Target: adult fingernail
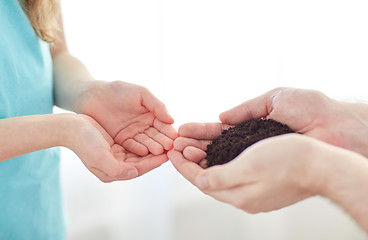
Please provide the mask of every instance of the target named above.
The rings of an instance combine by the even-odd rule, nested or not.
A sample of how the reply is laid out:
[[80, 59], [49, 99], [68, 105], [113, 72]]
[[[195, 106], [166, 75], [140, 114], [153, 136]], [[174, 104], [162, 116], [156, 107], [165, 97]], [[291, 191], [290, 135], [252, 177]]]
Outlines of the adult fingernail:
[[130, 179], [134, 178], [138, 176], [138, 171], [136, 169], [132, 169], [128, 171], [128, 175], [127, 173], [129, 179]]
[[204, 189], [208, 188], [208, 180], [206, 176], [204, 175], [203, 175], [199, 177], [198, 182], [198, 186], [200, 189]]

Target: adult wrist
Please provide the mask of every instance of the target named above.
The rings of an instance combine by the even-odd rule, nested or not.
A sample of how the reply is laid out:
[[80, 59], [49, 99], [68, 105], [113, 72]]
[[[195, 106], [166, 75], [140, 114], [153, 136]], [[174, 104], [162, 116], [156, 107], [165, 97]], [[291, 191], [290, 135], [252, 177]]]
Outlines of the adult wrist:
[[300, 156], [304, 163], [299, 174], [301, 176], [296, 176], [300, 187], [316, 195], [320, 195], [328, 198], [333, 199], [333, 195], [341, 182], [341, 180], [347, 172], [346, 170], [349, 166], [349, 158], [347, 154], [359, 155], [356, 153], [337, 147], [316, 139], [310, 138], [305, 138], [303, 145], [303, 152], [309, 153], [304, 156]]
[[[307, 153], [299, 157], [303, 164], [299, 166], [299, 172], [295, 175], [296, 181], [299, 187], [315, 195], [320, 195], [324, 190], [324, 184], [326, 177], [326, 168], [328, 167], [324, 161], [325, 156], [321, 154], [320, 148], [321, 148], [320, 144], [326, 144], [318, 140], [309, 137], [305, 137], [302, 143], [303, 149], [302, 153]], [[297, 161], [300, 159], [294, 159]]]
[[330, 169], [326, 172], [326, 176], [323, 191], [319, 194], [329, 199], [344, 209], [364, 230], [368, 232], [368, 209], [366, 206], [368, 199], [368, 192], [364, 190], [368, 188], [368, 163], [366, 158], [359, 154], [344, 149], [334, 148], [333, 153], [326, 162], [330, 164]]
[[319, 152], [314, 161], [319, 163], [313, 165], [312, 171], [315, 171], [314, 189], [316, 189], [316, 193], [322, 196], [330, 199], [338, 203], [339, 199], [343, 199], [347, 189], [351, 189], [350, 185], [357, 176], [355, 175], [361, 171], [361, 166], [367, 167], [361, 164], [367, 160], [361, 155], [357, 153], [325, 143], [321, 143], [321, 146]]

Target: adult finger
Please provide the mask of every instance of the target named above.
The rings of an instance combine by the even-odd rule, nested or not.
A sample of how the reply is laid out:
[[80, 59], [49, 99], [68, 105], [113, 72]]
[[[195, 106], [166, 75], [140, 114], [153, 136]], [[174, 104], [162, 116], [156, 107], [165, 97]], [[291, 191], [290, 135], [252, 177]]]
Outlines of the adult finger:
[[167, 155], [175, 168], [176, 168], [178, 172], [182, 174], [184, 178], [185, 178], [190, 182], [197, 186], [197, 187], [202, 188], [206, 187], [206, 183], [204, 181], [203, 183], [197, 180], [202, 175], [204, 170], [197, 164], [192, 162], [185, 159], [181, 152], [174, 150], [170, 150]]
[[187, 146], [183, 151], [183, 156], [187, 159], [198, 164], [202, 160], [207, 156], [206, 152], [198, 148], [190, 146]]
[[235, 125], [243, 121], [251, 119], [256, 119], [260, 118], [265, 117], [271, 112], [273, 108], [272, 103], [273, 96], [280, 92], [284, 88], [277, 88], [255, 98], [245, 102], [231, 109], [220, 114], [220, 120], [222, 123]]
[[215, 138], [221, 134], [223, 130], [227, 129], [231, 126], [220, 123], [188, 123], [179, 127], [179, 136], [203, 140], [211, 140]]
[[223, 165], [218, 165], [207, 168], [203, 175], [202, 174], [200, 182], [207, 182], [207, 187], [201, 190], [215, 191], [216, 190], [230, 189], [236, 187], [240, 185], [252, 183], [254, 180], [252, 177], [252, 173], [246, 163], [246, 159], [244, 159], [240, 156], [230, 162]]
[[174, 149], [182, 152], [186, 147], [191, 146], [198, 148], [204, 151], [207, 149], [208, 143], [209, 145], [211, 141], [209, 140], [199, 140], [190, 138], [182, 137], [177, 137], [179, 138], [175, 139], [173, 145]]
[[240, 185], [246, 183], [250, 183], [251, 181], [250, 177], [246, 175], [249, 173], [241, 165], [231, 162], [223, 165], [210, 167], [211, 168], [204, 169], [197, 164], [188, 160], [181, 152], [174, 150], [170, 150], [168, 153], [169, 158], [173, 164], [176, 169], [188, 180], [196, 186], [202, 190], [211, 191], [232, 188]]

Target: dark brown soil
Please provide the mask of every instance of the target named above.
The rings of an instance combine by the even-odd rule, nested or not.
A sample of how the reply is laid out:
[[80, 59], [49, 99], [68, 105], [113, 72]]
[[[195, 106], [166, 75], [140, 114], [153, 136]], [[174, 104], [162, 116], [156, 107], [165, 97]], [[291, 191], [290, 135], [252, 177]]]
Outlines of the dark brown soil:
[[207, 147], [206, 153], [207, 155], [207, 167], [226, 163], [230, 161], [240, 154], [243, 150], [255, 143], [266, 138], [283, 134], [295, 132], [288, 127], [288, 126], [276, 121], [269, 119], [257, 119], [255, 120], [248, 120], [241, 123], [227, 130], [224, 130], [221, 135], [214, 139]]

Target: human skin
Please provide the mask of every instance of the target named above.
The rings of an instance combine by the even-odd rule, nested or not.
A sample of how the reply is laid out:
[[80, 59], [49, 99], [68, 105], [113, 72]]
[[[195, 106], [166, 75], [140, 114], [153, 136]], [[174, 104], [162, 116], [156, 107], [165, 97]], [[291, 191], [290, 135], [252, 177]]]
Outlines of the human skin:
[[318, 91], [292, 88], [276, 88], [254, 99], [247, 101], [232, 109], [225, 112], [220, 115], [220, 121], [225, 124], [234, 125], [249, 119], [268, 118], [281, 122], [289, 126], [293, 130], [302, 134], [313, 137], [336, 146], [357, 152], [368, 157], [368, 143], [366, 140], [368, 137], [368, 105], [361, 103], [351, 103], [339, 101], [330, 98]]
[[[182, 125], [179, 129], [179, 137], [174, 141], [174, 146], [177, 150], [182, 151], [187, 158], [195, 161], [206, 156], [205, 152], [191, 146], [199, 141], [203, 144], [207, 146], [214, 137], [219, 135], [221, 131], [248, 119], [268, 118], [286, 124], [294, 131], [346, 149], [354, 151], [368, 157], [368, 138], [368, 105], [363, 103], [352, 103], [339, 101], [332, 99], [317, 91], [291, 88], [276, 88], [260, 96], [245, 102], [219, 115], [221, 123], [190, 123]], [[202, 133], [207, 131], [214, 134], [212, 138], [201, 139]], [[211, 132], [213, 127], [217, 132]]]
[[173, 141], [177, 136], [177, 131], [170, 125], [175, 121], [168, 113], [164, 104], [160, 101], [146, 88], [136, 85], [121, 81], [110, 82], [98, 81], [93, 78], [83, 63], [69, 53], [65, 41], [61, 20], [59, 21], [61, 26], [55, 41], [50, 48], [53, 61], [54, 77], [54, 89], [55, 105], [79, 114], [39, 115], [5, 119], [0, 119], [0, 129], [1, 135], [0, 142], [1, 148], [0, 152], [2, 161], [27, 153], [55, 146], [64, 146], [69, 148], [77, 154], [88, 169], [102, 181], [107, 182], [118, 180], [125, 180], [137, 177], [159, 166], [168, 160], [167, 151], [172, 148]]
[[204, 169], [198, 165], [199, 161], [191, 161], [184, 157], [182, 152], [174, 149], [168, 152], [168, 156], [176, 169], [188, 180], [206, 194], [220, 201], [228, 203], [249, 213], [267, 212], [285, 207], [312, 196], [319, 195], [330, 199], [343, 208], [347, 213], [351, 215], [364, 230], [368, 233], [368, 209], [366, 205], [368, 198], [368, 192], [364, 190], [368, 188], [368, 159], [357, 153], [343, 149], [309, 137], [297, 134], [287, 134], [280, 136], [274, 137], [263, 140], [249, 147], [231, 162], [223, 165], [219, 165]]
[[[367, 139], [368, 105], [361, 103], [352, 103], [342, 102], [331, 99], [318, 91], [288, 88], [277, 88], [221, 114], [220, 118], [221, 122], [215, 123], [190, 123], [182, 125], [179, 129], [179, 136], [174, 142], [174, 149], [167, 154], [176, 168], [190, 181], [208, 194], [216, 198], [219, 191], [210, 191], [212, 184], [219, 185], [223, 182], [230, 181], [246, 181], [248, 174], [235, 174], [236, 169], [228, 170], [226, 166], [233, 166], [242, 159], [262, 163], [261, 158], [266, 162], [271, 160], [286, 168], [291, 163], [287, 159], [291, 158], [298, 152], [297, 159], [309, 157], [320, 161], [308, 161], [313, 168], [306, 168], [309, 175], [300, 179], [317, 179], [323, 183], [330, 181], [328, 185], [333, 187], [327, 188], [315, 187], [316, 184], [302, 185], [301, 189], [289, 184], [290, 192], [286, 192], [282, 196], [278, 196], [269, 203], [265, 198], [262, 206], [262, 199], [252, 200], [247, 190], [246, 199], [242, 199], [240, 192], [235, 195], [229, 194], [229, 199], [218, 197], [221, 201], [228, 202], [249, 212], [268, 211], [286, 206], [310, 196], [318, 194], [330, 198], [349, 212], [366, 231], [368, 230], [366, 217], [367, 211], [360, 198], [366, 202], [367, 198], [363, 192], [367, 175], [366, 159], [362, 156], [368, 157]], [[245, 151], [242, 155], [231, 162], [222, 166], [216, 166], [206, 169], [206, 153], [207, 145], [224, 130], [245, 120], [258, 118], [269, 118], [287, 124], [293, 130], [311, 138], [301, 147], [290, 141], [284, 141], [285, 145], [281, 146], [277, 143], [267, 146], [268, 139], [262, 141]], [[263, 177], [275, 177], [276, 172], [269, 171], [277, 168], [271, 165], [261, 173]], [[274, 179], [270, 181], [263, 181], [264, 189], [275, 186]], [[269, 151], [273, 146], [277, 146], [284, 151], [274, 156], [274, 151]], [[227, 193], [231, 189], [242, 189], [229, 186], [226, 192], [226, 185], [222, 191]], [[296, 177], [290, 176], [289, 182], [294, 183]], [[210, 173], [211, 177], [199, 177]], [[286, 196], [278, 202], [277, 197]], [[294, 140], [299, 141], [298, 137], [292, 136]], [[209, 184], [210, 188], [206, 189], [205, 185]], [[262, 188], [252, 187], [248, 189], [258, 189]], [[315, 148], [307, 147], [312, 144]], [[264, 155], [272, 152], [271, 156]], [[250, 151], [255, 148], [259, 151]], [[261, 146], [265, 146], [263, 152]], [[259, 204], [260, 208], [255, 207]]]
[[151, 154], [143, 157], [128, 152], [122, 147], [114, 142], [108, 133], [95, 121], [86, 115], [66, 113], [64, 114], [51, 114], [24, 116], [0, 120], [0, 130], [1, 134], [0, 143], [0, 161], [2, 161], [35, 151], [58, 146], [63, 146], [69, 148], [77, 154], [87, 168], [103, 182], [110, 182], [116, 180], [126, 180], [143, 174], [147, 172], [161, 164], [163, 160], [161, 156], [155, 156]]
[[[65, 40], [64, 34], [61, 27], [58, 33], [57, 41], [52, 45], [51, 50], [54, 66], [55, 100], [56, 105], [62, 108], [90, 116], [106, 131], [113, 140], [114, 144], [121, 146], [127, 154], [135, 156], [135, 161], [141, 165], [143, 170], [137, 168], [137, 177], [142, 174], [159, 166], [168, 160], [167, 155], [167, 150], [172, 149], [173, 141], [177, 136], [177, 132], [171, 125], [174, 121], [168, 112], [164, 104], [159, 100], [147, 89], [141, 86], [121, 81], [108, 82], [95, 80], [81, 62], [69, 53]], [[127, 168], [125, 172], [131, 168], [131, 165], [122, 165], [121, 167]]]

